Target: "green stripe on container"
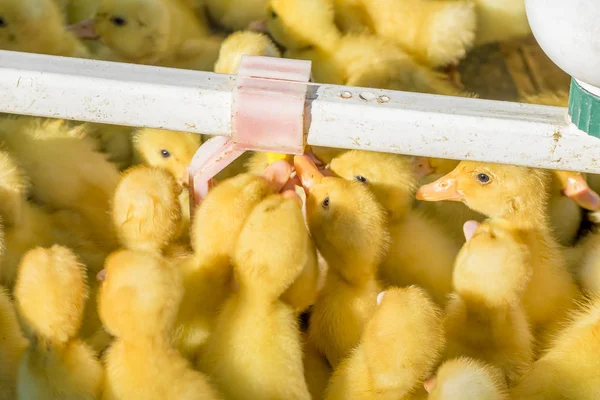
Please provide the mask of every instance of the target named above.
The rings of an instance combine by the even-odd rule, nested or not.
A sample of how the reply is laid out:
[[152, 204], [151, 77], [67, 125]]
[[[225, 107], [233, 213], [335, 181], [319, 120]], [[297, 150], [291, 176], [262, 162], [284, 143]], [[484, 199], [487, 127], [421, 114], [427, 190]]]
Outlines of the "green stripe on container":
[[578, 84], [575, 79], [572, 79], [571, 84], [568, 110], [572, 123], [576, 125], [579, 129], [593, 136], [600, 138], [600, 98], [587, 91]]

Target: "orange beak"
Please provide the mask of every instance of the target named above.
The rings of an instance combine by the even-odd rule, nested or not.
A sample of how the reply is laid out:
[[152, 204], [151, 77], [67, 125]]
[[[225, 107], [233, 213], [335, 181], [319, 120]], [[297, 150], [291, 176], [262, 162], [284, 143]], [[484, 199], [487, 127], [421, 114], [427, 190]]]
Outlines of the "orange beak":
[[416, 197], [418, 200], [431, 201], [464, 201], [464, 196], [458, 191], [457, 179], [452, 176], [452, 173], [451, 173], [429, 184], [421, 186], [416, 193]]
[[589, 187], [583, 175], [583, 174], [577, 172], [561, 171], [554, 171], [562, 186], [564, 194], [571, 199], [582, 208], [594, 211], [600, 209], [600, 196]]
[[299, 179], [307, 194], [308, 194], [313, 186], [321, 182], [324, 176], [314, 163], [309, 156], [305, 155], [299, 156], [294, 156], [294, 164], [297, 175]]

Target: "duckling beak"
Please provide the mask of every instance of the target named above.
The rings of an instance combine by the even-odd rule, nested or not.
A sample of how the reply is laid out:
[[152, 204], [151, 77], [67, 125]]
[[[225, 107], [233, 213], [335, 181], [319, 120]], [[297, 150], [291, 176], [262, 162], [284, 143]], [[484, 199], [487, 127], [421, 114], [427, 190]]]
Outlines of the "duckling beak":
[[289, 181], [292, 174], [292, 169], [291, 165], [287, 161], [279, 160], [269, 165], [263, 172], [262, 176], [269, 184], [275, 193], [279, 193], [285, 186], [288, 181]]
[[433, 173], [435, 170], [430, 163], [430, 158], [418, 156], [413, 158], [413, 170], [417, 178], [420, 179]]
[[106, 269], [102, 269], [102, 270], [98, 272], [96, 277], [98, 281], [104, 281], [106, 278]]
[[472, 238], [475, 233], [475, 231], [479, 228], [480, 224], [478, 221], [473, 220], [469, 220], [464, 223], [463, 227], [463, 231], [466, 241], [468, 241]]
[[294, 156], [294, 164], [297, 175], [299, 177], [300, 181], [306, 192], [308, 194], [314, 185], [320, 183], [324, 177], [310, 157], [306, 155], [299, 156]]
[[429, 201], [463, 201], [464, 197], [458, 190], [457, 185], [457, 179], [453, 177], [449, 174], [432, 183], [420, 187], [416, 193], [416, 197], [418, 200]]
[[75, 24], [67, 26], [66, 29], [71, 32], [77, 37], [81, 39], [86, 39], [95, 40], [99, 38], [99, 36], [95, 30], [95, 19], [87, 19]]
[[555, 171], [556, 175], [562, 184], [564, 194], [571, 199], [582, 208], [594, 211], [600, 209], [600, 196], [588, 186], [583, 174], [575, 172], [563, 171]]
[[435, 388], [437, 381], [436, 376], [433, 376], [424, 381], [424, 389], [428, 392], [426, 393], [431, 393], [431, 391]]
[[266, 33], [268, 32], [267, 21], [265, 20], [257, 20], [250, 23], [247, 28], [250, 32], [251, 31], [262, 33]]

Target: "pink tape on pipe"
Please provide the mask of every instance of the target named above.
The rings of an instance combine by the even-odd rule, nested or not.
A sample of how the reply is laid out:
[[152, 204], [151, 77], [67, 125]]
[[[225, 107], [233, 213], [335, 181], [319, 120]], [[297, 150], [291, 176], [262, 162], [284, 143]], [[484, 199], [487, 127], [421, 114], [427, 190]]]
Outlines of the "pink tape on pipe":
[[232, 137], [215, 137], [204, 143], [198, 150], [189, 167], [191, 195], [190, 200], [193, 212], [193, 205], [198, 204], [207, 194], [214, 176], [247, 150], [296, 154], [302, 154], [305, 146], [304, 131], [304, 109], [307, 87], [311, 74], [311, 65], [310, 61], [251, 56], [242, 56], [237, 84], [233, 92], [232, 121]]

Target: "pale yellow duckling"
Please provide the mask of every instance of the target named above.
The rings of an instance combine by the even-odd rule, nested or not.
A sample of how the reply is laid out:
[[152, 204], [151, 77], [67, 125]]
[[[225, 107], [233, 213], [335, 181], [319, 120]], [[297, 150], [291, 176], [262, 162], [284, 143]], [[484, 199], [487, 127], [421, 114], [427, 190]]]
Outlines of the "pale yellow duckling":
[[120, 61], [169, 67], [212, 71], [222, 38], [211, 35], [206, 21], [185, 2], [180, 0], [101, 0], [93, 21], [87, 21], [80, 26], [91, 25], [87, 37], [98, 37], [115, 55]]
[[116, 248], [116, 239], [110, 221], [107, 217], [110, 207], [110, 202], [120, 178], [120, 173], [113, 164], [106, 160], [105, 156], [94, 149], [94, 143], [86, 139], [87, 125], [72, 127], [66, 121], [23, 118], [13, 120], [5, 118], [0, 125], [0, 140], [17, 161], [19, 166], [31, 180], [31, 193], [38, 202], [57, 209], [71, 210], [80, 214], [87, 223], [97, 244], [107, 251]]
[[476, 11], [471, 1], [419, 0], [362, 0], [363, 7], [371, 23], [372, 29], [376, 34], [393, 42], [425, 64], [435, 67], [458, 63], [472, 47], [476, 36], [477, 18]]
[[452, 292], [452, 272], [455, 258], [460, 248], [433, 220], [428, 218], [419, 210], [413, 208], [414, 195], [420, 178], [430, 171], [426, 158], [362, 151], [349, 151], [331, 161], [331, 171], [348, 180], [355, 180], [369, 187], [388, 214], [387, 222], [392, 241], [389, 251], [379, 267], [379, 275], [383, 283], [394, 286], [404, 286], [415, 284], [427, 290], [436, 302], [441, 305], [445, 304], [447, 297]]
[[311, 399], [303, 373], [301, 336], [294, 308], [282, 301], [281, 297], [300, 275], [308, 262], [316, 266], [316, 251], [305, 226], [300, 199], [286, 198], [280, 195], [272, 195], [256, 206], [247, 220], [238, 240], [233, 261], [235, 278], [239, 288], [225, 303], [199, 362], [201, 366], [215, 381], [228, 399]]
[[267, 25], [270, 33], [276, 41], [288, 49], [284, 57], [304, 59], [313, 61], [312, 71], [315, 81], [323, 83], [368, 87], [450, 95], [465, 95], [461, 91], [454, 87], [446, 77], [416, 63], [411, 56], [404, 52], [392, 43], [378, 37], [366, 34], [358, 35], [344, 35], [335, 27], [333, 0], [271, 0]]
[[174, 340], [179, 350], [186, 358], [195, 359], [209, 335], [220, 307], [230, 294], [232, 289], [232, 273], [231, 260], [238, 237], [247, 218], [253, 209], [267, 196], [279, 191], [288, 180], [291, 174], [291, 166], [282, 161], [269, 167], [262, 177], [248, 174], [243, 174], [219, 183], [202, 202], [195, 212], [192, 228], [192, 240], [193, 254], [180, 264], [183, 273], [185, 291], [178, 314]]
[[187, 399], [209, 400], [222, 398], [210, 384], [206, 376], [197, 371], [172, 346], [170, 336], [175, 324], [177, 310], [183, 294], [183, 287], [180, 271], [161, 257], [151, 253], [121, 250], [110, 255], [106, 261], [106, 272], [99, 299], [99, 312], [106, 327], [116, 338], [106, 353], [106, 381], [103, 398], [107, 400], [138, 399], [142, 400]]
[[16, 399], [17, 372], [20, 358], [24, 351], [28, 345], [28, 341], [24, 337], [18, 322], [14, 306], [8, 291], [4, 288], [0, 286], [0, 372], [0, 399], [7, 400]]
[[133, 250], [139, 250], [163, 254], [176, 240], [181, 234], [181, 211], [178, 197], [181, 190], [175, 179], [170, 173], [163, 169], [141, 165], [133, 167], [126, 171], [115, 193], [112, 210], [112, 217], [117, 234], [123, 247]]
[[39, 248], [29, 251], [24, 257], [20, 265], [18, 277], [14, 292], [16, 308], [22, 325], [30, 342], [21, 359], [18, 372], [17, 399], [99, 399], [103, 389], [104, 370], [95, 353], [76, 336], [81, 325], [88, 292], [85, 268], [68, 248], [57, 246], [48, 248]]
[[133, 159], [133, 151], [132, 136], [135, 128], [124, 126], [101, 124], [91, 124], [89, 135], [97, 140], [99, 146], [98, 150], [107, 154], [108, 160], [115, 164], [119, 170], [124, 170], [132, 165]]
[[0, 50], [7, 50], [61, 56], [86, 58], [89, 54], [85, 46], [71, 33], [65, 29], [63, 17], [57, 4], [52, 0], [0, 0]]
[[521, 300], [522, 294], [529, 282], [532, 271], [529, 250], [521, 232], [507, 221], [500, 219], [488, 219], [480, 225], [473, 221], [465, 224], [466, 243], [457, 257], [453, 279], [455, 293], [447, 305], [444, 325], [447, 337], [445, 357], [450, 358], [466, 356], [481, 360], [500, 369], [509, 385], [514, 384], [531, 365], [534, 359], [534, 341]]
[[441, 356], [445, 342], [441, 311], [423, 289], [413, 286], [401, 289], [391, 289], [382, 293], [383, 297], [377, 310], [366, 326], [360, 343], [339, 366], [330, 381], [325, 398], [329, 400], [340, 399], [361, 399], [365, 400], [390, 399], [411, 399], [413, 393], [433, 371]]
[[514, 228], [519, 230], [531, 254], [532, 277], [523, 295], [522, 301], [537, 338], [543, 347], [554, 332], [560, 328], [560, 324], [574, 304], [575, 299], [579, 293], [567, 268], [563, 252], [553, 235], [548, 213], [549, 189], [552, 183], [552, 174], [546, 171], [523, 167], [477, 162], [462, 161], [452, 172], [432, 183], [421, 187], [417, 192], [417, 199], [429, 201], [448, 200], [464, 202], [470, 208], [492, 218], [502, 218], [508, 221]]
[[160, 167], [170, 172], [182, 188], [179, 198], [182, 215], [182, 241], [189, 242], [190, 221], [191, 217], [190, 210], [190, 201], [188, 188], [189, 180], [188, 168], [196, 152], [202, 143], [201, 136], [197, 134], [185, 132], [144, 128], [136, 131], [133, 136], [134, 154], [134, 162], [156, 167]]
[[310, 231], [319, 251], [327, 262], [328, 268], [325, 283], [319, 294], [311, 314], [308, 340], [314, 343], [317, 350], [329, 363], [333, 369], [344, 359], [359, 342], [365, 325], [376, 310], [376, 296], [381, 291], [376, 277], [378, 264], [382, 260], [389, 245], [389, 235], [386, 229], [386, 217], [385, 212], [369, 189], [357, 181], [349, 181], [336, 177], [324, 177], [307, 156], [295, 156], [295, 167], [304, 187], [308, 191], [306, 203], [306, 217]]
[[529, 371], [525, 374], [511, 393], [512, 399], [527, 400], [550, 400], [567, 399], [588, 400], [597, 399], [600, 392], [600, 356], [600, 341], [597, 336], [600, 329], [600, 298], [596, 297], [592, 303], [572, 315], [571, 320], [565, 329], [558, 334], [548, 351], [537, 360]]
[[438, 370], [435, 378], [426, 382], [426, 387], [429, 392], [428, 400], [510, 400], [507, 386], [502, 370], [486, 364], [477, 360], [464, 357], [446, 361]]

